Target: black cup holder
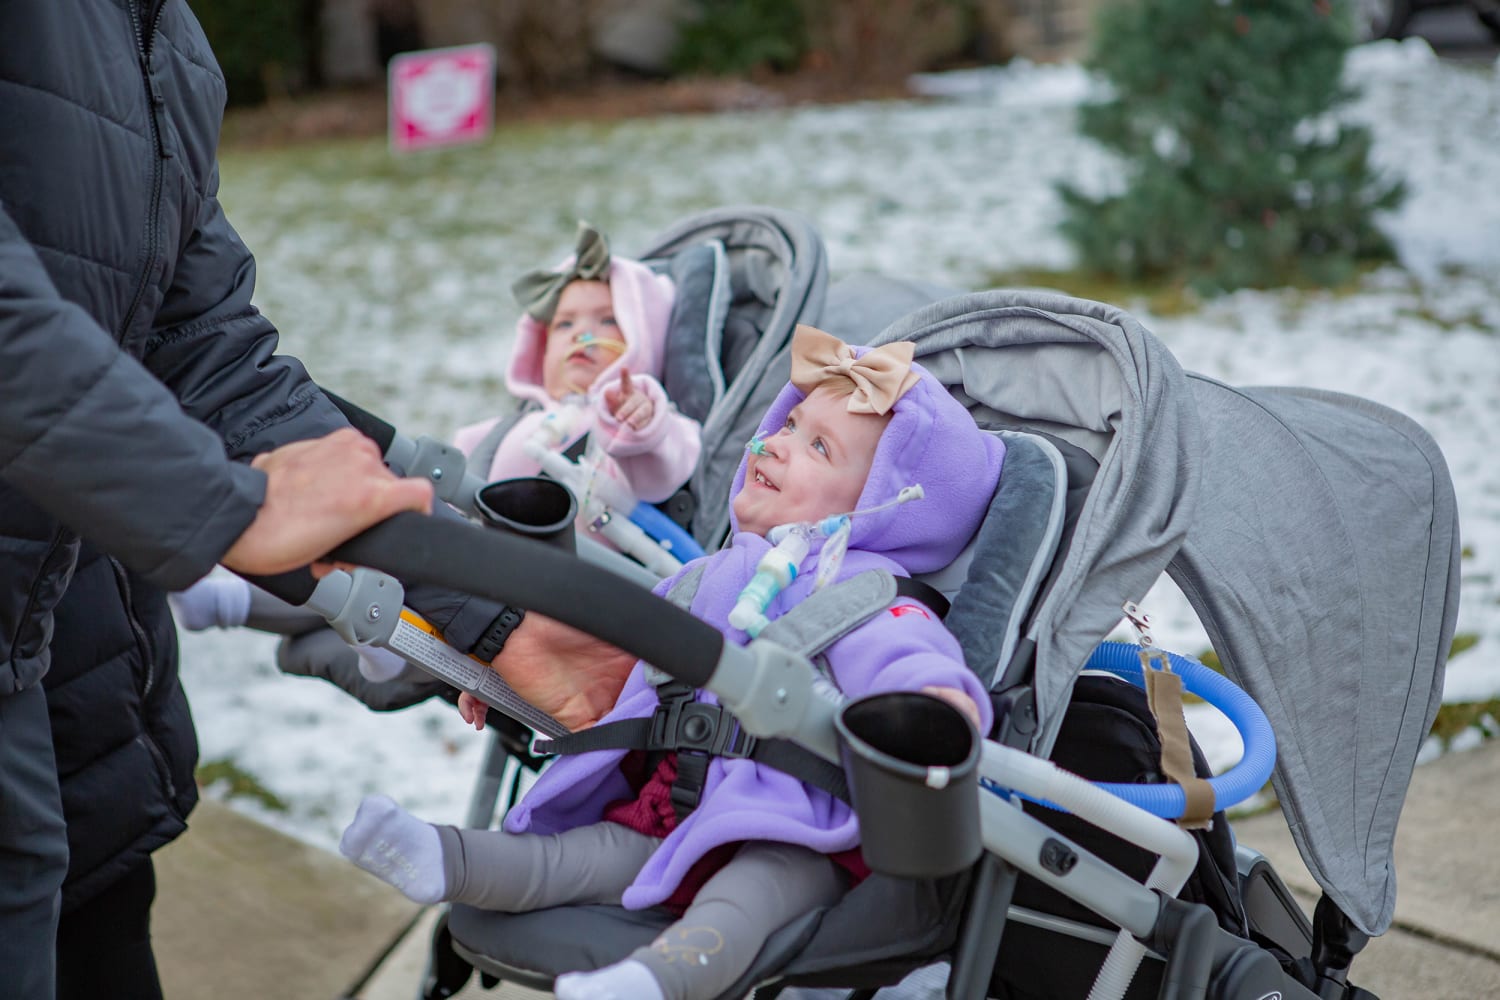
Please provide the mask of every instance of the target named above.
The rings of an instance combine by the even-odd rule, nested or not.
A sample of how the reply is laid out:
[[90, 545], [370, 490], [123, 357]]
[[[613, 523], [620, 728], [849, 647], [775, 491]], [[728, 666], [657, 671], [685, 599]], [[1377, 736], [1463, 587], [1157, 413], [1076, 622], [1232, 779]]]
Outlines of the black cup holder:
[[899, 877], [930, 878], [954, 874], [974, 865], [982, 852], [978, 799], [978, 766], [981, 742], [975, 726], [962, 712], [944, 700], [916, 692], [888, 692], [851, 701], [842, 708], [836, 720], [843, 761], [854, 807], [860, 821], [863, 857], [872, 870]]
[[550, 543], [570, 553], [575, 552], [574, 521], [578, 513], [578, 504], [571, 491], [557, 480], [539, 476], [515, 478], [493, 482], [481, 488], [476, 495], [476, 507], [489, 526]]

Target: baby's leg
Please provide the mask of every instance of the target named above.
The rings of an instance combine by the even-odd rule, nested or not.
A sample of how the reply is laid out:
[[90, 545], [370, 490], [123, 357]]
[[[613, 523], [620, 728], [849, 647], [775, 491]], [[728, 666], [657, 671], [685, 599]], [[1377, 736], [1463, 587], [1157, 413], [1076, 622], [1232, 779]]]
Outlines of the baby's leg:
[[806, 912], [836, 903], [848, 889], [845, 875], [825, 856], [804, 847], [754, 841], [743, 846], [732, 860], [706, 883], [682, 918], [664, 931], [650, 946], [639, 949], [625, 961], [595, 972], [560, 976], [555, 987], [558, 1000], [640, 1000], [650, 995], [642, 987], [641, 972], [649, 972], [664, 1000], [702, 1000], [718, 996], [746, 971], [770, 935]]
[[553, 835], [511, 834], [496, 830], [437, 828], [444, 838], [445, 870], [455, 890], [450, 899], [483, 908], [520, 912], [568, 904], [617, 903], [662, 841], [614, 823], [602, 822]]
[[303, 606], [289, 604], [258, 587], [250, 586], [244, 624], [252, 628], [281, 635], [300, 635], [317, 628], [326, 626], [327, 622], [322, 615]]
[[391, 884], [418, 903], [453, 901], [510, 913], [572, 903], [617, 902], [660, 842], [614, 823], [600, 823], [553, 835], [511, 834], [496, 830], [459, 829], [422, 822], [385, 796], [369, 796], [362, 803], [356, 817], [341, 839], [340, 851], [359, 866]]

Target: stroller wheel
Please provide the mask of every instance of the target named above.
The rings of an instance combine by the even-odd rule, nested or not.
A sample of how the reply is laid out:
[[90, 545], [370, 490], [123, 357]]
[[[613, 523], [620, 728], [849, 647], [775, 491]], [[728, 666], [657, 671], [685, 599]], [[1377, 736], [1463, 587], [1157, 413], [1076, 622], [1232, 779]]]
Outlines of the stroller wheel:
[[[471, 965], [454, 951], [445, 911], [434, 926], [428, 960], [428, 966], [421, 993], [422, 1000], [447, 1000], [457, 994], [468, 982], [474, 970]], [[486, 983], [487, 987], [494, 984]]]

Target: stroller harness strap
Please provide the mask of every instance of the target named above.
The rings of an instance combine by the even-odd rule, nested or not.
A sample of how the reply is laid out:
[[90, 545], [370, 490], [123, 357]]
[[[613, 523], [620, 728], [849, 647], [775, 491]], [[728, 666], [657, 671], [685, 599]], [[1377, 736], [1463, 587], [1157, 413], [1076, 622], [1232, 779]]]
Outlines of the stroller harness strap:
[[539, 405], [533, 402], [528, 402], [507, 415], [500, 417], [489, 431], [471, 451], [466, 460], [468, 468], [483, 480], [488, 481], [490, 468], [502, 441], [526, 413], [539, 409]]
[[532, 749], [539, 754], [568, 754], [610, 749], [644, 750], [652, 754], [676, 752], [678, 769], [671, 791], [671, 800], [680, 821], [695, 808], [701, 798], [709, 763], [713, 757], [746, 758], [781, 770], [844, 801], [850, 801], [843, 770], [790, 741], [776, 738], [759, 739], [742, 731], [735, 716], [720, 705], [695, 701], [696, 688], [673, 681], [657, 689], [661, 703], [649, 718], [618, 720], [554, 739], [536, 741]]
[[[847, 803], [850, 798], [843, 769], [787, 739], [753, 737], [742, 730], [735, 716], [720, 705], [696, 701], [696, 689], [664, 676], [657, 688], [660, 703], [650, 717], [614, 721], [533, 745], [536, 753], [566, 754], [608, 749], [644, 750], [650, 753], [676, 752], [678, 769], [670, 794], [679, 821], [693, 810], [700, 800], [712, 757], [745, 758], [776, 768]], [[767, 626], [760, 636], [811, 658], [885, 609], [903, 592], [902, 579], [880, 570], [870, 570], [819, 590]], [[701, 581], [702, 563], [685, 573], [666, 594], [667, 598], [685, 608], [689, 607]], [[928, 600], [935, 613], [945, 613], [947, 602], [933, 587], [911, 580], [905, 593]]]

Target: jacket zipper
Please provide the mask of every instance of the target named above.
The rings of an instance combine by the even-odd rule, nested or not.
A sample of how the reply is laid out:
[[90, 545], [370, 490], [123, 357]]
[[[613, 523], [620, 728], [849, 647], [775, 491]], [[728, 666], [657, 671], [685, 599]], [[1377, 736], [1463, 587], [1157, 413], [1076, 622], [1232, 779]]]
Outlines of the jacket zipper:
[[152, 646], [144, 628], [136, 617], [131, 586], [123, 566], [114, 558], [106, 556], [116, 579], [121, 595], [127, 620], [146, 671], [145, 682], [142, 692], [143, 699], [149, 696], [154, 686], [154, 659]]
[[159, 219], [163, 181], [162, 161], [168, 156], [158, 116], [164, 101], [151, 78], [150, 63], [151, 46], [161, 13], [159, 0], [148, 0], [153, 4], [148, 25], [143, 25], [140, 7], [136, 0], [129, 0], [127, 7], [135, 33], [141, 73], [148, 103], [149, 119], [153, 142], [158, 154], [154, 161], [152, 191], [147, 221], [145, 267], [131, 303], [118, 332], [118, 339], [123, 343], [146, 292], [157, 264]]
[[103, 557], [108, 560], [119, 587], [125, 614], [145, 670], [145, 678], [141, 698], [141, 733], [138, 739], [151, 755], [161, 775], [170, 801], [175, 803], [176, 797], [175, 785], [165, 754], [152, 737], [149, 730], [147, 701], [155, 683], [155, 669], [154, 650], [145, 629], [140, 623], [135, 612], [132, 589], [127, 575], [122, 565], [111, 557]]
[[15, 634], [10, 637], [9, 655], [14, 657], [26, 623], [30, 620], [38, 602], [38, 592], [47, 576], [47, 568], [56, 552], [69, 536], [66, 529], [58, 528], [40, 564], [42, 570], [32, 584], [29, 590], [26, 603], [18, 620]]

